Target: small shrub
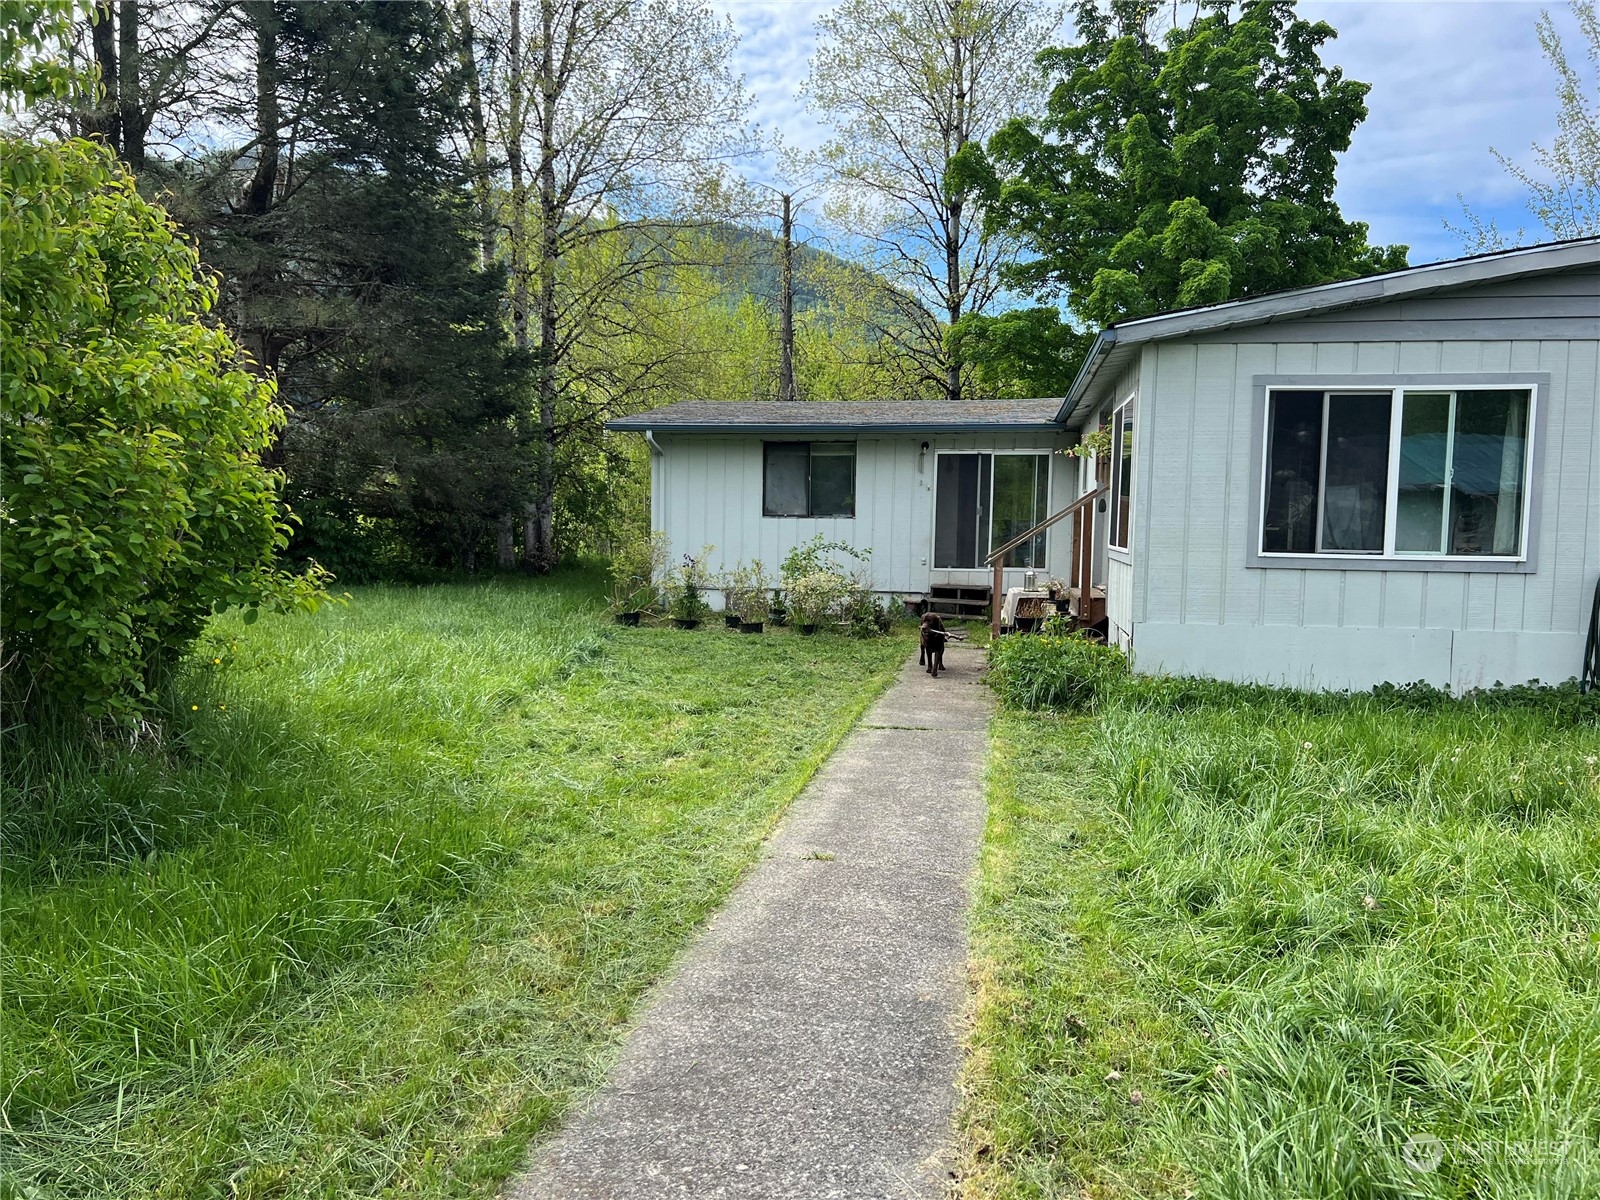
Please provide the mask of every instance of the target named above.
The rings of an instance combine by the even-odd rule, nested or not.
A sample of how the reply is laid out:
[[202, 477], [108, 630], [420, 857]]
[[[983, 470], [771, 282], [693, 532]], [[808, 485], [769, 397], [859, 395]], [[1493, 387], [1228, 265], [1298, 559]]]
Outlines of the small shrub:
[[1034, 635], [1012, 635], [991, 644], [989, 681], [1009, 708], [1093, 711], [1123, 686], [1128, 674], [1127, 660], [1120, 650], [1076, 635], [1051, 632]]
[[792, 578], [786, 576], [785, 596], [791, 619], [798, 625], [822, 625], [833, 619], [847, 592], [849, 581], [842, 575], [834, 571], [820, 570]]
[[682, 563], [668, 578], [665, 589], [669, 610], [675, 619], [687, 621], [703, 621], [712, 611], [705, 595], [713, 583], [705, 565], [714, 547], [708, 546], [703, 548], [699, 557], [684, 555]]
[[609, 609], [614, 613], [637, 612], [653, 608], [658, 600], [658, 580], [664, 575], [669, 553], [667, 534], [658, 531], [647, 539], [641, 537], [627, 542], [617, 548], [610, 565], [611, 586], [608, 596]]

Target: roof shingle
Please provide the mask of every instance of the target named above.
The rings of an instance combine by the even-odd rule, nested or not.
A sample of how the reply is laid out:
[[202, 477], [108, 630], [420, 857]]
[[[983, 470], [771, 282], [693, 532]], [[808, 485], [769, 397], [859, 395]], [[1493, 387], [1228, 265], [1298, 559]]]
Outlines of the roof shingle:
[[1053, 419], [1062, 401], [1055, 399], [992, 401], [733, 402], [701, 401], [681, 402], [608, 422], [606, 427], [613, 431], [716, 432], [900, 431], [905, 432], [978, 430], [983, 431], [1044, 431], [1060, 429]]

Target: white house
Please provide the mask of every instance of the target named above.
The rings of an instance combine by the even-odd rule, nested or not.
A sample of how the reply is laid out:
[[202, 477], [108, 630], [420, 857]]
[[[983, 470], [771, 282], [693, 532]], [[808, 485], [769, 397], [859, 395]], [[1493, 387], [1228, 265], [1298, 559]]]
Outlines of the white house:
[[[988, 602], [990, 550], [1065, 512], [1005, 555], [1006, 587], [1031, 568], [1103, 595], [1107, 631], [1141, 670], [1338, 689], [1419, 680], [1460, 689], [1499, 682], [1562, 681], [1579, 673], [1600, 557], [1600, 238], [1487, 255], [1120, 323], [1102, 332], [1066, 398], [1022, 402], [700, 403], [674, 405], [611, 423], [610, 429], [642, 432], [652, 447], [652, 519], [679, 554], [715, 544], [717, 568], [757, 557], [771, 566], [814, 533], [870, 549], [876, 585], [887, 592]], [[1110, 453], [1085, 461], [1060, 453], [1102, 426], [1111, 431]]]

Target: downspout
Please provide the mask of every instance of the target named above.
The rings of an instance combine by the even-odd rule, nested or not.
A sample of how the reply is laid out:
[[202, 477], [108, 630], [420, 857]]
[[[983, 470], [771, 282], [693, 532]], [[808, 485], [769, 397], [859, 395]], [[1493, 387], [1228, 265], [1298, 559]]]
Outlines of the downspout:
[[663, 449], [654, 437], [653, 431], [648, 429], [644, 431], [644, 439], [651, 449], [652, 453], [656, 456], [664, 459], [665, 455]]

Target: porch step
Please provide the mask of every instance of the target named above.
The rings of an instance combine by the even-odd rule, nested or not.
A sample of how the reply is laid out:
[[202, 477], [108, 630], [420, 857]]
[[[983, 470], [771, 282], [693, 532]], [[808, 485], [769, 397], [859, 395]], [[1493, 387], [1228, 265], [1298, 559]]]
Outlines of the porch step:
[[992, 593], [990, 586], [962, 585], [934, 585], [929, 588], [928, 597], [925, 603], [926, 610], [942, 615], [968, 619], [982, 619], [992, 603]]

